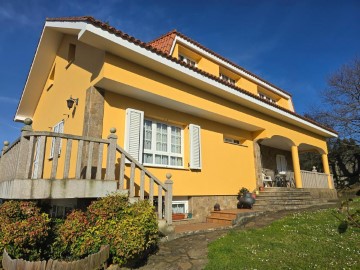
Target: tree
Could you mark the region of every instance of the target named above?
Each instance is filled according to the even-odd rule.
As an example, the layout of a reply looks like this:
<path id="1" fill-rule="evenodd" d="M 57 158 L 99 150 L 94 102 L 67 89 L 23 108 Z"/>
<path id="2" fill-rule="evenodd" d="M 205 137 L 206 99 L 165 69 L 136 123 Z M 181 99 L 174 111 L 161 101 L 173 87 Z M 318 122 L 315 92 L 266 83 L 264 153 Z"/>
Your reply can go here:
<path id="1" fill-rule="evenodd" d="M 339 132 L 340 136 L 344 138 L 353 139 L 356 143 L 360 144 L 360 59 L 358 58 L 349 63 L 344 65 L 336 72 L 329 77 L 328 82 L 328 87 L 322 92 L 323 102 L 320 110 L 311 113 L 312 116 L 319 121 L 333 128 Z"/>
<path id="2" fill-rule="evenodd" d="M 339 184 L 346 182 L 350 184 L 360 181 L 360 114 L 360 59 L 356 58 L 348 64 L 343 65 L 340 69 L 330 76 L 328 80 L 328 87 L 322 93 L 322 106 L 316 106 L 320 108 L 304 115 L 307 117 L 317 121 L 338 131 L 340 135 L 338 139 L 328 139 L 329 157 L 329 162 L 335 181 Z"/>

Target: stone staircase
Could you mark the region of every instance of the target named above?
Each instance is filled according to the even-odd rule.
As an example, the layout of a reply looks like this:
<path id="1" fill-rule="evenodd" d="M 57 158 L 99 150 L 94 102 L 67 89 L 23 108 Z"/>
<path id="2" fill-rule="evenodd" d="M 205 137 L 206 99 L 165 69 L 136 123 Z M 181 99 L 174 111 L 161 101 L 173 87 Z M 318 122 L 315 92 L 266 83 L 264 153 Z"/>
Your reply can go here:
<path id="1" fill-rule="evenodd" d="M 253 207 L 254 210 L 263 211 L 293 210 L 305 208 L 320 204 L 336 204 L 333 202 L 329 202 L 325 200 L 316 199 L 312 198 L 311 193 L 302 189 L 273 187 L 269 187 L 259 193 L 256 198 L 256 202 Z"/>

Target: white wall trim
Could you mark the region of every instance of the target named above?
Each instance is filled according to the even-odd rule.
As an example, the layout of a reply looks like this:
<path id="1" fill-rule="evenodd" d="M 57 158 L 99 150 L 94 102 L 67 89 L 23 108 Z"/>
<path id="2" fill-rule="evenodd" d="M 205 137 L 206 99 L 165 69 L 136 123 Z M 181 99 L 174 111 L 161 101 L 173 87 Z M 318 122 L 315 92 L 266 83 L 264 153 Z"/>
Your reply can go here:
<path id="1" fill-rule="evenodd" d="M 231 94 L 258 106 L 263 110 L 258 110 L 264 112 L 264 109 L 279 115 L 278 118 L 284 120 L 284 118 L 292 121 L 292 124 L 301 124 L 311 128 L 313 132 L 317 131 L 332 137 L 337 137 L 337 134 L 334 133 L 314 124 L 292 114 L 270 105 L 255 98 L 232 88 L 195 71 L 163 57 L 151 51 L 134 44 L 125 39 L 119 37 L 114 34 L 88 23 L 82 22 L 46 22 L 45 27 L 51 27 L 60 29 L 63 28 L 67 29 L 70 28 L 81 31 L 80 37 L 82 42 L 86 43 L 86 31 L 88 31 L 111 42 L 128 49 L 144 57 L 157 62 L 169 68 L 180 72 L 188 76 L 207 84 L 222 90 L 227 93 Z M 104 41 L 104 46 L 106 45 Z"/>
<path id="2" fill-rule="evenodd" d="M 226 62 L 220 58 L 195 45 L 192 43 L 179 36 L 176 36 L 173 47 L 175 47 L 176 42 L 182 43 L 184 45 L 189 47 L 193 50 L 207 57 L 224 66 L 234 72 L 240 74 L 246 78 L 247 78 L 261 85 L 267 89 L 276 93 L 288 99 L 290 99 L 289 95 L 279 90 L 263 81 L 240 69 Z M 172 55 L 172 50 L 171 53 Z"/>

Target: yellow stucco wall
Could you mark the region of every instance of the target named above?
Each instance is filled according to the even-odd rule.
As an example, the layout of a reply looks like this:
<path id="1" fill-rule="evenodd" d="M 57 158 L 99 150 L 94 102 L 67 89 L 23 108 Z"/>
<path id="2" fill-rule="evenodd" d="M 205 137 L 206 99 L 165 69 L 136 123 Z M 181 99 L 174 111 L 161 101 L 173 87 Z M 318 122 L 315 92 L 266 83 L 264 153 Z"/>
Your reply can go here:
<path id="1" fill-rule="evenodd" d="M 256 188 L 253 140 L 280 135 L 290 139 L 296 146 L 305 143 L 327 151 L 325 139 L 301 128 L 282 121 L 211 94 L 189 85 L 111 54 L 106 54 L 96 49 L 84 44 L 69 36 L 65 36 L 60 47 L 54 62 L 55 67 L 55 74 L 52 87 L 48 89 L 50 82 L 46 83 L 33 118 L 33 130 L 45 130 L 50 131 L 51 127 L 63 119 L 65 120 L 64 132 L 77 135 L 82 135 L 84 116 L 86 89 L 105 78 L 114 82 L 119 82 L 117 90 L 113 89 L 105 89 L 105 101 L 103 131 L 103 138 L 108 137 L 110 127 L 117 127 L 118 144 L 124 147 L 125 111 L 127 107 L 144 111 L 146 118 L 153 118 L 167 123 L 181 125 L 184 130 L 184 169 L 156 168 L 149 168 L 160 180 L 165 180 L 165 175 L 168 171 L 173 174 L 175 196 L 188 195 L 232 195 L 237 193 L 240 188 L 244 186 L 251 190 Z M 154 95 L 221 115 L 225 116 L 235 121 L 240 120 L 262 128 L 260 132 L 253 132 L 175 110 L 166 104 L 162 106 L 151 104 L 147 99 L 147 95 Z M 187 165 L 189 160 L 189 147 L 188 128 L 189 124 L 196 124 L 201 126 L 201 134 L 203 166 L 201 171 L 190 171 Z M 67 55 L 68 46 L 70 42 L 77 45 L 75 62 L 68 66 Z M 223 142 L 224 134 L 243 139 L 243 146 L 232 145 Z M 139 91 L 139 98 L 134 98 L 124 95 L 121 90 L 122 86 L 130 86 Z M 66 101 L 71 95 L 80 100 L 75 112 L 66 108 Z M 253 83 L 240 77 L 239 82 L 246 84 L 250 87 Z M 47 158 L 45 176 L 49 175 L 50 164 Z M 63 167 L 64 154 L 60 156 L 59 168 Z M 74 175 L 74 164 L 71 168 L 70 176 Z M 65 153 L 65 143 L 63 143 L 61 152 Z M 75 163 L 76 155 L 73 155 L 71 164 Z M 49 146 L 45 157 L 49 157 Z"/>
<path id="2" fill-rule="evenodd" d="M 62 41 L 57 53 L 53 66 L 55 69 L 53 80 L 48 78 L 39 101 L 33 117 L 33 129 L 36 131 L 52 131 L 52 127 L 60 121 L 64 120 L 64 133 L 78 135 L 82 135 L 83 127 L 86 91 L 90 86 L 92 80 L 98 76 L 104 56 L 104 52 L 77 41 L 76 37 L 65 36 Z M 50 156 L 51 140 L 48 138 L 45 156 L 45 165 L 44 178 L 50 176 Z M 68 49 L 70 43 L 76 45 L 76 53 L 74 62 L 68 64 Z M 71 96 L 79 99 L 78 106 L 74 106 L 70 111 L 67 107 L 66 101 Z M 62 154 L 59 160 L 59 168 L 63 168 L 64 164 L 64 154 Z M 74 177 L 75 168 L 73 165 L 70 169 L 70 176 Z M 62 152 L 65 153 L 66 143 L 65 140 L 62 144 Z M 76 155 L 72 155 L 71 164 L 75 164 Z M 58 170 L 58 177 L 62 176 L 62 170 Z M 78 147 L 75 141 L 73 147 Z M 49 72 L 49 77 L 53 71 Z"/>
<path id="3" fill-rule="evenodd" d="M 257 95 L 261 92 L 267 95 L 276 100 L 277 104 L 282 107 L 291 110 L 293 110 L 291 103 L 291 100 L 287 99 L 268 89 L 261 87 L 251 80 L 246 78 L 243 76 L 222 66 L 213 60 L 210 59 L 185 47 L 184 45 L 175 44 L 172 56 L 178 58 L 180 54 L 190 58 L 196 62 L 198 68 L 211 74 L 217 77 L 221 73 L 235 80 L 236 82 L 236 86 L 248 91 L 253 94 Z"/>

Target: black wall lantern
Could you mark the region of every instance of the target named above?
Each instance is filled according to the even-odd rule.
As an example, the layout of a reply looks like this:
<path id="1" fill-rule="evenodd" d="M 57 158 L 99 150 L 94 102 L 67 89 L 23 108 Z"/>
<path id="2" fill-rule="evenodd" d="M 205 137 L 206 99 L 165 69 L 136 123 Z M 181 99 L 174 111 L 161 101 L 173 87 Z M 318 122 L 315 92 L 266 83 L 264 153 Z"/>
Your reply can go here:
<path id="1" fill-rule="evenodd" d="M 69 110 L 73 107 L 74 103 L 77 105 L 78 105 L 78 100 L 79 100 L 78 98 L 74 99 L 73 99 L 71 95 L 69 99 L 67 99 L 67 106 Z"/>

